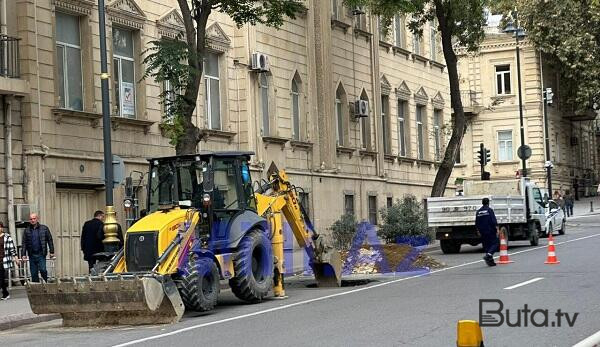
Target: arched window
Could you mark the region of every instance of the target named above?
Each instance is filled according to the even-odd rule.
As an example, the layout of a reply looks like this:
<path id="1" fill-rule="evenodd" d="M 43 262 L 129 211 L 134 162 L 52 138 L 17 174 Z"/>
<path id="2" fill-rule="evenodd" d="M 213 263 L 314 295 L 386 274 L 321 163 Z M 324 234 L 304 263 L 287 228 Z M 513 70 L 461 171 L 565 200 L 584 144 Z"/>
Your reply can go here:
<path id="1" fill-rule="evenodd" d="M 346 126 L 345 121 L 347 118 L 346 114 L 347 108 L 347 101 L 346 94 L 341 83 L 340 83 L 336 91 L 335 108 L 336 137 L 337 146 L 346 146 L 346 139 L 345 132 Z"/>
<path id="2" fill-rule="evenodd" d="M 292 138 L 297 141 L 300 141 L 301 137 L 300 124 L 301 124 L 300 119 L 300 96 L 299 79 L 297 75 L 292 79 L 291 86 L 291 93 L 292 129 Z"/>
<path id="3" fill-rule="evenodd" d="M 261 108 L 262 124 L 262 136 L 270 136 L 270 127 L 269 104 L 269 91 L 268 78 L 265 73 L 261 73 L 259 76 L 260 101 Z"/>
<path id="4" fill-rule="evenodd" d="M 367 116 L 360 119 L 361 139 L 361 147 L 366 150 L 371 150 L 370 135 L 370 119 L 368 115 L 370 114 L 370 104 L 368 109 Z M 369 102 L 367 94 L 364 89 L 359 99 Z"/>

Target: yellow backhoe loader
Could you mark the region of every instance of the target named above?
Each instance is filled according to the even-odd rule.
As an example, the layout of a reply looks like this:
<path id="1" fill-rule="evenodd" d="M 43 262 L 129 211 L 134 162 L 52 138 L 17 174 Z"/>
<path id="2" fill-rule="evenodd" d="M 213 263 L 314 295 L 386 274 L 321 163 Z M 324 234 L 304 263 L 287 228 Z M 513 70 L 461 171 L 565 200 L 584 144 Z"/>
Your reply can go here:
<path id="1" fill-rule="evenodd" d="M 239 298 L 248 302 L 260 302 L 272 290 L 275 296 L 284 298 L 283 223 L 287 221 L 298 243 L 306 250 L 318 286 L 339 286 L 341 282 L 341 261 L 339 252 L 329 246 L 313 228 L 298 200 L 297 189 L 289 181 L 284 171 L 272 164 L 268 171 L 268 179 L 259 184 L 255 193 L 250 175 L 249 162 L 252 152 L 202 152 L 198 154 L 150 159 L 148 190 L 148 215 L 131 226 L 126 233 L 124 247 L 108 262 L 96 264 L 99 275 L 63 278 L 46 283 L 27 283 L 27 291 L 32 310 L 36 314 L 60 313 L 65 326 L 133 325 L 171 323 L 179 321 L 185 310 L 209 311 L 216 305 L 221 281 L 228 280 L 232 292 Z"/>

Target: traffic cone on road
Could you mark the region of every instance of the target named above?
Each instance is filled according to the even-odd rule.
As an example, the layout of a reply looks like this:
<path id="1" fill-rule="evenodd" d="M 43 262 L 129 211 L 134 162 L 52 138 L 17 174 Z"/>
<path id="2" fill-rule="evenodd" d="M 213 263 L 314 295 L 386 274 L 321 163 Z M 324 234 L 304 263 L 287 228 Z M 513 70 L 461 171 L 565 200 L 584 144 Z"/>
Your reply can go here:
<path id="1" fill-rule="evenodd" d="M 547 259 L 544 264 L 551 264 L 549 265 L 555 264 L 559 264 L 560 262 L 557 258 L 555 251 L 555 247 L 553 237 L 551 233 L 549 234 L 548 245 L 548 252 Z"/>
<path id="2" fill-rule="evenodd" d="M 500 255 L 499 259 L 498 264 L 506 264 L 513 263 L 513 261 L 509 260 L 508 249 L 507 244 L 504 233 L 500 231 Z"/>

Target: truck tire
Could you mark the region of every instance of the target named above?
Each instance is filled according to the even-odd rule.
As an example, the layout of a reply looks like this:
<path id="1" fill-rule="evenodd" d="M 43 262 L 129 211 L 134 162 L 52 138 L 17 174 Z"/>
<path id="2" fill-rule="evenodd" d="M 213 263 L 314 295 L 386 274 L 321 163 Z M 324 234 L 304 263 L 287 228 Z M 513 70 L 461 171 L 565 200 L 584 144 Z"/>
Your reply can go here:
<path id="1" fill-rule="evenodd" d="M 219 284 L 220 277 L 218 268 L 213 259 L 207 257 L 203 257 L 193 254 L 190 258 L 183 272 L 179 286 L 179 290 L 181 297 L 186 309 L 203 312 L 212 310 L 217 303 L 220 285 Z"/>
<path id="2" fill-rule="evenodd" d="M 242 238 L 233 257 L 233 263 L 235 276 L 228 281 L 235 296 L 242 300 L 253 303 L 261 301 L 268 293 L 272 287 L 272 283 L 274 267 L 271 242 L 263 232 L 259 230 L 252 230 Z"/>
<path id="3" fill-rule="evenodd" d="M 440 244 L 441 249 L 444 254 L 455 254 L 460 252 L 461 244 L 459 241 L 453 240 L 442 240 L 441 239 Z"/>
<path id="4" fill-rule="evenodd" d="M 533 225 L 533 230 L 530 229 L 530 238 L 529 238 L 531 247 L 532 246 L 538 246 L 539 242 L 539 236 L 541 232 L 541 227 L 537 225 Z"/>
<path id="5" fill-rule="evenodd" d="M 564 219 L 563 220 L 561 225 L 561 229 L 559 231 L 559 235 L 564 235 L 566 231 L 566 223 Z"/>
<path id="6" fill-rule="evenodd" d="M 90 275 L 95 276 L 99 276 L 103 274 L 110 264 L 110 261 L 98 260 L 97 260 L 90 272 Z"/>

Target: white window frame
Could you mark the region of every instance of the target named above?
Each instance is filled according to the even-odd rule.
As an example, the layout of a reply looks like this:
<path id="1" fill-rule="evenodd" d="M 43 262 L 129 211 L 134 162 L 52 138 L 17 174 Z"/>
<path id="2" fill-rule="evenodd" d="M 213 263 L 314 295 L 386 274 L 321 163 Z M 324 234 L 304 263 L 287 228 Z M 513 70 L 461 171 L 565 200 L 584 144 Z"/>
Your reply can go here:
<path id="1" fill-rule="evenodd" d="M 512 95 L 512 73 L 510 64 L 500 64 L 494 66 L 495 74 L 495 82 L 494 80 L 497 95 Z M 509 79 L 510 84 L 509 85 L 510 89 L 507 93 L 505 86 L 505 80 L 507 74 Z M 509 71 L 498 71 L 498 67 L 506 67 L 507 66 Z M 501 90 L 498 89 L 498 82 L 499 78 L 501 82 Z"/>
<path id="2" fill-rule="evenodd" d="M 442 141 L 441 136 L 441 124 L 443 117 L 443 115 L 442 110 L 438 109 L 434 110 L 434 122 L 433 126 L 434 138 L 434 146 L 435 160 L 439 162 L 441 155 L 441 145 Z"/>
<path id="3" fill-rule="evenodd" d="M 425 155 L 424 127 L 423 116 L 423 111 L 426 107 L 417 103 L 415 115 L 417 136 L 417 158 L 424 161 Z"/>
<path id="4" fill-rule="evenodd" d="M 62 16 L 63 15 L 69 16 L 77 18 L 78 26 L 79 40 L 80 46 L 64 42 L 58 40 L 58 36 L 55 41 L 55 45 L 63 47 L 63 54 L 62 58 L 63 62 L 63 81 L 58 81 L 63 85 L 64 95 L 64 100 L 61 100 L 62 104 L 65 109 L 71 109 L 69 106 L 70 102 L 69 89 L 69 75 L 68 71 L 70 70 L 67 63 L 67 48 L 73 48 L 79 50 L 80 65 L 81 69 L 80 73 L 82 80 L 82 88 L 81 92 L 82 96 L 82 105 L 81 112 L 84 108 L 84 90 L 83 86 L 84 84 L 82 52 L 81 41 L 81 17 L 61 12 Z"/>
<path id="5" fill-rule="evenodd" d="M 421 38 L 419 35 L 415 34 L 413 34 L 413 53 L 417 54 L 418 55 L 422 55 Z"/>
<path id="6" fill-rule="evenodd" d="M 259 93 L 260 106 L 261 114 L 261 128 L 262 136 L 270 136 L 270 114 L 269 110 L 270 106 L 269 99 L 269 77 L 265 73 L 261 73 L 258 77 Z M 266 83 L 262 82 L 263 77 Z M 266 102 L 266 109 L 265 106 L 265 100 Z"/>
<path id="7" fill-rule="evenodd" d="M 130 29 L 124 28 L 116 28 L 122 31 L 127 31 L 131 33 L 133 58 L 123 56 L 119 55 L 115 52 L 113 52 L 113 64 L 117 59 L 118 77 L 118 88 L 119 98 L 118 117 L 125 117 L 123 114 L 123 98 L 122 91 L 123 75 L 122 62 L 123 60 L 132 62 L 133 70 L 134 81 L 132 82 L 133 86 L 134 94 L 134 98 L 133 102 L 134 108 L 134 114 L 130 116 L 135 119 L 138 111 L 137 106 L 137 87 L 135 81 L 136 72 L 135 49 L 135 44 L 134 31 Z"/>
<path id="8" fill-rule="evenodd" d="M 508 162 L 514 160 L 514 153 L 513 143 L 514 145 L 513 136 L 513 130 L 498 130 L 497 133 L 498 155 L 498 162 Z M 510 140 L 501 140 L 501 134 L 505 134 L 510 133 Z M 508 144 L 510 144 L 510 149 L 509 151 Z"/>
<path id="9" fill-rule="evenodd" d="M 431 53 L 430 53 L 432 62 L 437 60 L 437 32 L 435 22 L 434 20 L 430 21 L 430 45 Z"/>
<path id="10" fill-rule="evenodd" d="M 339 99 L 336 94 L 335 104 L 336 124 L 336 140 L 337 146 L 343 146 L 344 144 L 343 137 L 343 116 L 342 103 L 340 99 Z"/>
<path id="11" fill-rule="evenodd" d="M 383 147 L 384 154 L 391 154 L 392 148 L 390 139 L 391 135 L 389 127 L 389 122 L 388 117 L 390 116 L 389 113 L 390 106 L 389 105 L 389 96 L 381 94 L 381 123 L 382 127 Z"/>
<path id="12" fill-rule="evenodd" d="M 206 113 L 207 125 L 208 129 L 215 130 L 222 130 L 223 126 L 222 117 L 221 102 L 219 105 L 219 128 L 212 128 L 212 120 L 213 116 L 212 111 L 212 95 L 213 91 L 210 82 L 217 81 L 218 83 L 217 93 L 219 94 L 219 101 L 221 101 L 221 93 L 220 95 L 221 87 L 220 76 L 216 76 L 209 75 L 207 71 L 206 66 L 208 59 L 204 63 L 203 69 L 205 78 L 205 89 L 206 97 L 205 95 L 206 107 L 205 105 Z M 220 75 L 220 58 L 218 53 L 209 52 L 208 54 L 212 54 L 216 55 L 217 61 L 217 71 Z"/>
<path id="13" fill-rule="evenodd" d="M 300 113 L 300 89 L 299 84 L 294 77 L 291 83 L 291 102 L 292 134 L 292 138 L 297 141 L 300 141 L 300 130 L 301 126 Z M 294 86 L 296 87 L 296 91 L 294 91 Z M 296 103 L 297 107 L 293 104 Z"/>
<path id="14" fill-rule="evenodd" d="M 397 104 L 398 136 L 399 156 L 405 157 L 407 156 L 406 139 L 406 117 L 405 117 L 407 101 L 402 99 L 398 99 Z"/>

